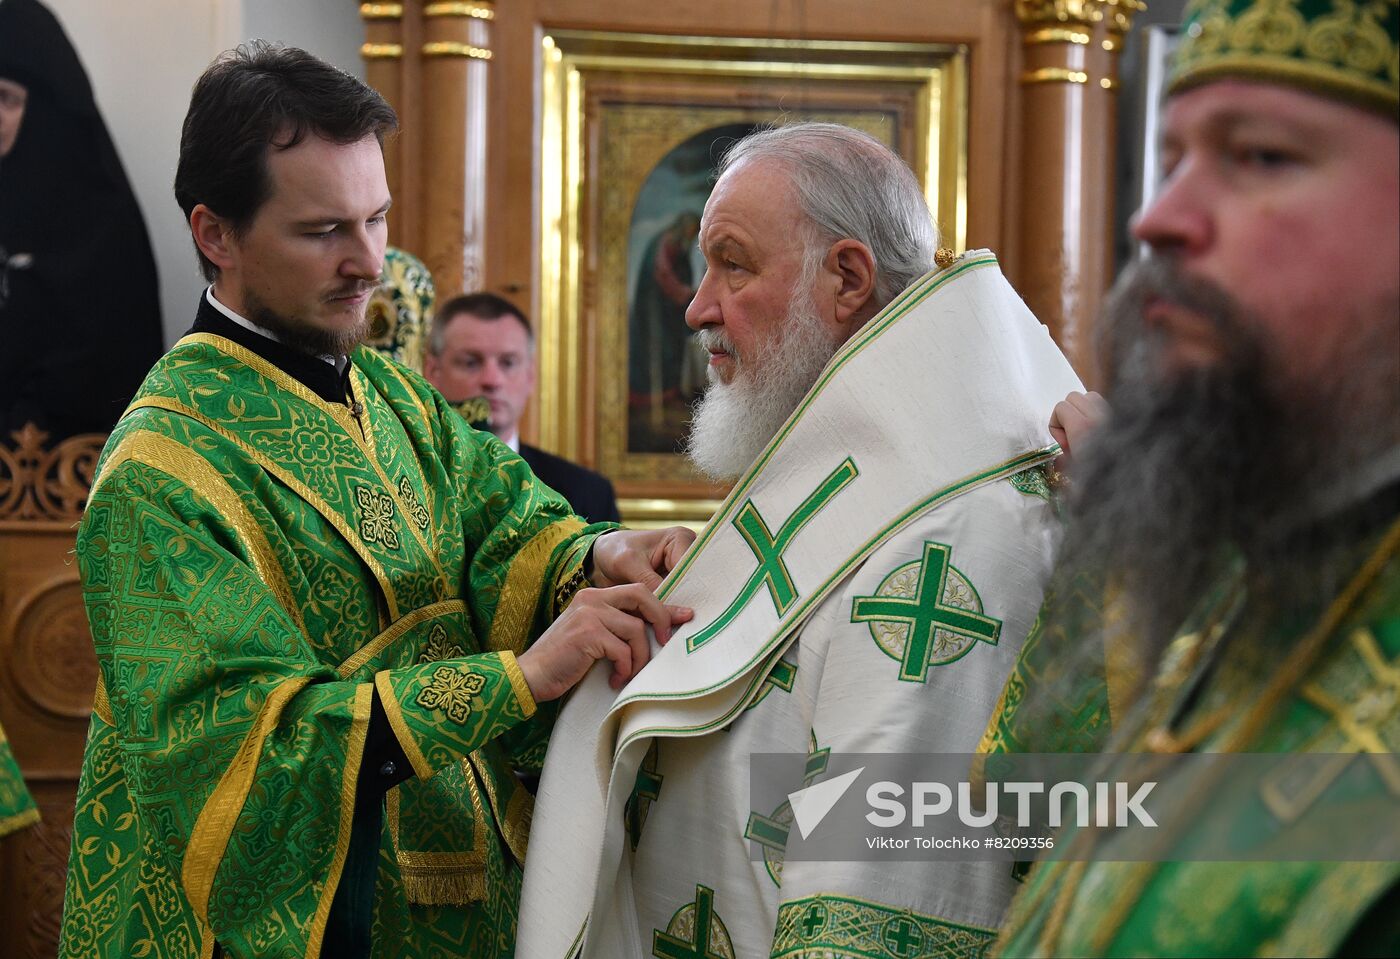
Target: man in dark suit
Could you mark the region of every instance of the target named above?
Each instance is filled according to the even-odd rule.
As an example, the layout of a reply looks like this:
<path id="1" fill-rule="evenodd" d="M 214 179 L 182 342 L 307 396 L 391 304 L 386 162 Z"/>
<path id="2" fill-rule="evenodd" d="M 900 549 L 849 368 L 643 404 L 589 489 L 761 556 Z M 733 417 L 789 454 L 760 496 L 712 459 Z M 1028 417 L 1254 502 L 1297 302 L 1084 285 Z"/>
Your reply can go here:
<path id="1" fill-rule="evenodd" d="M 458 296 L 443 303 L 434 317 L 423 374 L 450 402 L 457 403 L 472 397 L 483 396 L 490 405 L 491 432 L 522 456 L 539 479 L 562 495 L 578 514 L 590 522 L 618 521 L 620 517 L 612 485 L 605 476 L 519 441 L 519 422 L 536 383 L 533 330 L 524 314 L 510 302 L 492 293 L 481 292 Z"/>

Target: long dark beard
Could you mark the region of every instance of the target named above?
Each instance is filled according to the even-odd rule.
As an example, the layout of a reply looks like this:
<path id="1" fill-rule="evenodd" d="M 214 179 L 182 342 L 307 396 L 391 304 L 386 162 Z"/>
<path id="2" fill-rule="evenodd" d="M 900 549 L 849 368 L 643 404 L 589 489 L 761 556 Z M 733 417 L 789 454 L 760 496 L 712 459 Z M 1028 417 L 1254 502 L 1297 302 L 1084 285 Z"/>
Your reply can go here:
<path id="1" fill-rule="evenodd" d="M 1062 569 L 1108 580 L 1122 601 L 1113 627 L 1133 636 L 1142 667 L 1149 670 L 1228 564 L 1243 559 L 1253 582 L 1282 597 L 1318 577 L 1314 561 L 1287 546 L 1287 537 L 1319 512 L 1329 491 L 1394 444 L 1400 427 L 1400 387 L 1382 329 L 1374 343 L 1350 342 L 1329 367 L 1338 371 L 1330 382 L 1287 388 L 1286 357 L 1276 355 L 1256 331 L 1262 329 L 1220 288 L 1182 275 L 1169 260 L 1157 259 L 1131 269 L 1114 289 L 1105 316 L 1111 416 L 1075 454 Z M 1219 337 L 1221 356 L 1210 364 L 1173 370 L 1166 358 L 1167 337 L 1143 324 L 1144 304 L 1156 296 L 1210 319 Z"/>
<path id="2" fill-rule="evenodd" d="M 367 308 L 363 310 L 355 325 L 342 330 L 325 330 L 315 327 L 298 317 L 286 316 L 273 310 L 250 292 L 245 296 L 249 320 L 256 325 L 273 333 L 278 340 L 295 349 L 313 356 L 346 356 L 368 336 L 370 321 Z"/>

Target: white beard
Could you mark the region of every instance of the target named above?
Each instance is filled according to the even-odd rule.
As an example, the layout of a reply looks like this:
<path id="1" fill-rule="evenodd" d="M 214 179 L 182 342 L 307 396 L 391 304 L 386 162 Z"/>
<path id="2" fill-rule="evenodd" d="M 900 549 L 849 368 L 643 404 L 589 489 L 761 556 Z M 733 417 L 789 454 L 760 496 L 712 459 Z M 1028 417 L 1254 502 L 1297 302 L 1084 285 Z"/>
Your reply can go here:
<path id="1" fill-rule="evenodd" d="M 686 452 L 694 466 L 717 482 L 736 479 L 755 461 L 808 392 L 839 345 L 810 305 L 810 297 L 803 295 L 792 300 L 779 340 L 753 357 L 741 357 L 723 334 L 715 330 L 702 330 L 699 335 L 704 346 L 719 346 L 729 351 L 736 362 L 732 383 L 719 382 L 712 367 L 707 372 L 711 385 L 695 407 Z"/>

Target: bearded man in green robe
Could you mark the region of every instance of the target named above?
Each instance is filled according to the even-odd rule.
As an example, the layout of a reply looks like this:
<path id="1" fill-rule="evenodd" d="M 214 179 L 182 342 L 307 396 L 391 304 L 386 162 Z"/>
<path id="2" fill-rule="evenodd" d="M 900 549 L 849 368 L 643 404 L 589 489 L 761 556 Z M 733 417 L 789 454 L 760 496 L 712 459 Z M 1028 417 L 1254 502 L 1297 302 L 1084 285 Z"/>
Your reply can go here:
<path id="1" fill-rule="evenodd" d="M 1395 857 L 1393 754 L 1400 748 L 1400 161 L 1397 4 L 1332 0 L 1207 0 L 1191 4 L 1169 81 L 1162 146 L 1165 182 L 1133 227 L 1151 255 L 1121 280 L 1109 305 L 1101 354 L 1108 372 L 1106 419 L 1085 434 L 1097 404 L 1077 395 L 1056 409 L 1056 427 L 1070 430 L 1070 519 L 1055 590 L 1010 680 L 983 744 L 988 752 L 1255 753 L 1359 754 L 1362 758 L 1278 789 L 1226 790 L 1224 781 L 1186 781 L 1179 765 L 1158 786 L 1192 799 L 1158 834 L 1155 861 L 1115 861 L 1113 837 L 1062 836 L 1054 860 L 1032 867 L 997 947 L 1004 956 L 1393 955 L 1400 951 L 1400 866 Z M 1300 849 L 1298 824 L 1313 814 L 1372 829 L 1371 861 L 1213 862 L 1200 855 L 1204 836 L 1273 836 L 1278 850 Z M 1369 824 L 1349 809 L 1389 810 Z M 1315 858 L 1346 858 L 1325 847 Z"/>
<path id="2" fill-rule="evenodd" d="M 366 305 L 382 271 L 389 199 L 380 144 L 397 120 L 378 93 L 300 50 L 259 44 L 221 56 L 197 82 L 184 126 L 175 188 L 210 287 L 201 298 L 193 329 L 154 367 L 104 449 L 76 548 L 100 673 L 77 804 L 60 953 L 64 956 L 511 956 L 531 801 L 513 777 L 514 746 L 536 741 L 535 709 L 571 688 L 598 659 L 611 659 L 618 686 L 646 662 L 648 623 L 662 639 L 687 612 L 662 606 L 651 591 L 689 543 L 688 532 L 631 533 L 582 523 L 504 444 L 473 430 L 416 374 L 359 345 L 367 331 Z"/>

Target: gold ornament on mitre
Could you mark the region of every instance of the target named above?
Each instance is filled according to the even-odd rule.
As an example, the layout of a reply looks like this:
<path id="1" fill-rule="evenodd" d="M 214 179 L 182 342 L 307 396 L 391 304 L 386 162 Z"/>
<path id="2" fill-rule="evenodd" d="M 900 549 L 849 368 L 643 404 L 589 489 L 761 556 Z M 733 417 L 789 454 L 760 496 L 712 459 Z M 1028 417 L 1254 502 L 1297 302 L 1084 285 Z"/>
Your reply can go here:
<path id="1" fill-rule="evenodd" d="M 1180 38 L 1166 83 L 1169 95 L 1226 77 L 1291 86 L 1374 109 L 1394 119 L 1400 104 L 1400 4 L 1391 0 L 1192 0 L 1184 14 Z"/>
<path id="2" fill-rule="evenodd" d="M 366 345 L 417 372 L 421 372 L 435 292 L 431 274 L 420 259 L 400 249 L 388 247 L 379 286 L 372 295 L 367 310 L 370 325 Z"/>

